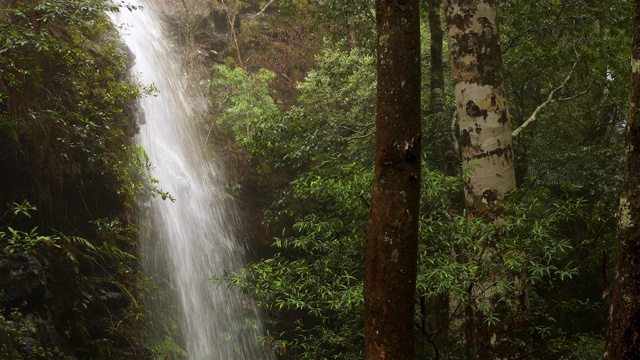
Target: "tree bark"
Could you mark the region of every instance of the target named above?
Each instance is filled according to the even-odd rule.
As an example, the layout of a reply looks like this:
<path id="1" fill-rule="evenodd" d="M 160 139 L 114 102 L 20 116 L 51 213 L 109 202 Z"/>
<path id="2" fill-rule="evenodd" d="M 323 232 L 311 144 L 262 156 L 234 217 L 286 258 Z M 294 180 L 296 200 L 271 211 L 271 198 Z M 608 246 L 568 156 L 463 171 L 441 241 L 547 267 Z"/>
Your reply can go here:
<path id="1" fill-rule="evenodd" d="M 468 217 L 497 221 L 500 215 L 494 212 L 497 203 L 516 186 L 510 120 L 508 109 L 506 88 L 504 78 L 498 24 L 496 0 L 445 0 L 447 34 L 449 42 L 450 58 L 456 102 L 456 115 L 460 130 L 460 144 L 462 155 L 463 169 L 470 175 L 465 185 L 465 206 Z M 466 353 L 467 359 L 482 359 L 497 358 L 491 343 L 492 332 L 484 320 L 483 313 L 471 307 L 466 312 L 465 340 L 467 344 Z M 490 302 L 491 293 L 480 290 L 487 284 L 474 284 L 469 287 L 469 297 L 478 304 Z M 493 256 L 488 252 L 483 252 L 481 256 Z"/>
<path id="2" fill-rule="evenodd" d="M 420 60 L 419 0 L 376 0 L 377 51 L 378 55 L 376 156 L 374 184 L 371 209 L 367 226 L 364 281 L 365 303 L 365 359 L 415 360 L 414 332 L 414 313 L 420 189 L 421 133 L 420 108 L 420 81 L 421 77 Z"/>
<path id="3" fill-rule="evenodd" d="M 515 187 L 515 178 L 511 131 L 499 38 L 496 0 L 446 0 L 447 32 L 449 43 L 451 65 L 457 109 L 456 114 L 460 128 L 460 143 L 462 150 L 463 166 L 466 171 L 470 169 L 470 178 L 465 187 L 465 201 L 468 215 L 473 217 L 488 216 L 498 200 Z"/>
<path id="4" fill-rule="evenodd" d="M 631 102 L 626 132 L 626 157 L 622 194 L 620 200 L 618 228 L 618 243 L 615 286 L 611 306 L 605 360 L 623 360 L 640 359 L 640 232 L 638 228 L 640 224 L 640 48 L 640 0 L 634 0 L 632 33 L 633 35 L 632 48 Z"/>

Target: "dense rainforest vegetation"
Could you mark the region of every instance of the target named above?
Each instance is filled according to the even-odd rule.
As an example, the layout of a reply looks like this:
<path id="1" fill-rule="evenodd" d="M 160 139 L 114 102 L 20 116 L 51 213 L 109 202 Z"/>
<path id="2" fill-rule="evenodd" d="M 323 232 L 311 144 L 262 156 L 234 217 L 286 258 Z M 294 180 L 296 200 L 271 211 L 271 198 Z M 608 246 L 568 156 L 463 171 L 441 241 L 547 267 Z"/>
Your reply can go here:
<path id="1" fill-rule="evenodd" d="M 419 1 L 421 80 L 421 183 L 416 290 L 412 323 L 417 359 L 599 359 L 603 357 L 616 258 L 616 230 L 625 156 L 624 127 L 628 124 L 632 1 L 546 0 L 475 1 L 497 5 L 503 89 L 512 132 L 508 153 L 517 186 L 505 195 L 486 191 L 477 199 L 468 199 L 476 170 L 490 168 L 469 160 L 483 124 L 465 125 L 456 113 L 459 77 L 454 63 L 461 55 L 450 6 L 456 1 L 424 0 Z M 282 359 L 362 359 L 365 347 L 364 248 L 373 190 L 376 134 L 377 49 L 387 38 L 376 36 L 375 0 L 157 0 L 148 2 L 161 11 L 193 89 L 208 93 L 209 110 L 193 121 L 209 151 L 225 163 L 229 183 L 228 192 L 242 210 L 245 234 L 255 241 L 256 259 L 240 271 L 212 275 L 214 286 L 228 286 L 252 294 L 269 319 L 269 330 L 263 340 Z M 145 11 L 121 1 L 83 0 L 7 0 L 0 7 L 0 298 L 0 359 L 185 359 L 175 342 L 146 337 L 144 328 L 152 325 L 142 298 L 150 290 L 138 267 L 136 201 L 142 196 L 161 193 L 143 149 L 134 145 L 136 100 L 153 92 L 153 84 L 140 84 L 126 75 L 132 60 L 108 19 L 105 11 Z M 464 112 L 486 120 L 490 115 L 472 102 Z M 491 212 L 479 211 L 482 204 L 491 204 Z"/>
<path id="2" fill-rule="evenodd" d="M 461 165 L 465 144 L 453 114 L 456 106 L 448 58 L 449 43 L 438 29 L 446 30 L 445 12 L 440 1 L 422 1 L 420 9 L 422 49 L 422 185 L 419 254 L 414 326 L 418 358 L 524 358 L 595 359 L 603 356 L 615 250 L 616 213 L 620 189 L 629 82 L 630 2 L 550 1 L 540 2 L 498 1 L 504 79 L 513 133 L 513 159 L 517 188 L 495 204 L 499 222 L 470 214 L 463 194 L 474 168 Z M 238 195 L 253 204 L 264 204 L 265 243 L 273 242 L 273 254 L 224 279 L 256 296 L 275 324 L 267 339 L 285 358 L 318 359 L 362 359 L 364 346 L 363 250 L 373 175 L 376 104 L 376 63 L 373 1 L 358 1 L 347 6 L 340 1 L 271 3 L 262 17 L 241 22 L 228 53 L 214 69 L 211 84 L 212 116 L 208 126 L 215 126 L 222 151 L 238 171 Z M 266 49 L 264 36 L 275 38 L 276 45 Z M 281 22 L 282 17 L 298 17 L 292 24 Z M 438 64 L 438 49 L 445 55 Z M 481 126 L 469 130 L 480 133 Z"/>
<path id="3" fill-rule="evenodd" d="M 137 100 L 146 90 L 127 80 L 128 57 L 105 13 L 119 8 L 102 1 L 3 1 L 0 11 L 0 200 L 0 297 L 3 310 L 0 314 L 0 357 L 4 359 L 123 358 L 144 358 L 146 353 L 141 330 L 146 313 L 139 301 L 139 291 L 143 285 L 136 258 L 136 231 L 135 207 L 137 193 L 144 187 L 144 152 L 132 144 L 132 137 L 136 130 L 134 115 Z"/>

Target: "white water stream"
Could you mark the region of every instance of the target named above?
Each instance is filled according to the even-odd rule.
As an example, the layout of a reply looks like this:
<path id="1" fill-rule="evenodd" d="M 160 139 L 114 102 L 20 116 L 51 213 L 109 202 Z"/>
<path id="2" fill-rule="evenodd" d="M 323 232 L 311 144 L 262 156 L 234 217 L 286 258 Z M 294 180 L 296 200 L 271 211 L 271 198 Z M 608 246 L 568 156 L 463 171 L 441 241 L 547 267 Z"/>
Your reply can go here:
<path id="1" fill-rule="evenodd" d="M 208 279 L 214 274 L 220 274 L 226 269 L 236 269 L 242 265 L 245 246 L 234 237 L 233 230 L 239 224 L 233 208 L 225 204 L 224 179 L 219 168 L 203 157 L 199 143 L 190 125 L 194 113 L 192 103 L 186 95 L 186 84 L 177 62 L 178 57 L 166 40 L 161 22 L 151 6 L 140 0 L 126 1 L 133 5 L 144 6 L 143 10 L 129 11 L 123 8 L 120 13 L 110 15 L 115 24 L 126 24 L 122 31 L 123 39 L 135 57 L 132 73 L 145 85 L 154 84 L 157 89 L 157 96 L 147 96 L 141 100 L 145 119 L 139 119 L 140 133 L 135 139 L 146 151 L 154 169 L 152 175 L 160 181 L 158 186 L 173 195 L 175 202 L 156 197 L 143 204 L 143 213 L 150 218 L 141 218 L 142 230 L 148 224 L 148 231 L 141 231 L 141 255 L 144 272 L 159 288 L 159 299 L 151 309 L 156 315 L 156 324 L 175 333 L 175 342 L 185 349 L 191 360 L 249 360 L 272 359 L 273 355 L 264 348 L 257 337 L 264 335 L 258 312 L 250 299 L 224 286 L 216 287 L 211 285 Z M 150 333 L 164 333 L 150 329 Z"/>

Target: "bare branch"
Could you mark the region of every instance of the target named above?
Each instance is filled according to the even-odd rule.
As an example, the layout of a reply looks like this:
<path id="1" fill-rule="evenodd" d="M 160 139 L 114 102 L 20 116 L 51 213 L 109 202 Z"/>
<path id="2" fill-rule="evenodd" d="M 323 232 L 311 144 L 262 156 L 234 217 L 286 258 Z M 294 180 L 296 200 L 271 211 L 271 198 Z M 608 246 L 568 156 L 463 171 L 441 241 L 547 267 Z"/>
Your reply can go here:
<path id="1" fill-rule="evenodd" d="M 574 63 L 569 73 L 562 83 L 556 88 L 550 92 L 546 100 L 536 108 L 530 117 L 519 127 L 512 132 L 513 137 L 517 136 L 518 134 L 532 123 L 537 120 L 540 112 L 549 105 L 558 100 L 554 97 L 558 92 L 564 88 L 573 75 L 576 67 L 580 60 L 580 58 L 577 58 Z M 564 99 L 570 99 L 579 96 L 579 95 L 576 96 Z"/>
<path id="2" fill-rule="evenodd" d="M 256 13 L 249 23 L 249 27 L 252 26 L 253 23 L 255 19 L 264 13 L 264 12 L 271 3 L 273 3 L 274 0 L 270 0 L 258 13 Z"/>

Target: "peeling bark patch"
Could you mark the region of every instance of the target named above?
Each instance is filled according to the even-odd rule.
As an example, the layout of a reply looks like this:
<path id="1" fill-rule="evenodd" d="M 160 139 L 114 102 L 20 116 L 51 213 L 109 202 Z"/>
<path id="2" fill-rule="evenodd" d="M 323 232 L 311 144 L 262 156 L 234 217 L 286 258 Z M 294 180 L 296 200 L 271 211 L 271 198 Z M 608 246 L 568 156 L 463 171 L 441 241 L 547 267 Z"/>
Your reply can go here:
<path id="1" fill-rule="evenodd" d="M 499 147 L 493 150 L 487 152 L 483 152 L 479 154 L 474 157 L 475 159 L 479 159 L 488 158 L 494 156 L 503 157 L 508 161 L 506 162 L 510 162 L 512 157 L 512 148 L 511 144 L 509 144 L 505 147 Z"/>
<path id="2" fill-rule="evenodd" d="M 471 137 L 470 132 L 465 129 L 463 129 L 461 134 L 460 143 L 463 147 L 471 147 L 472 145 Z"/>
<path id="3" fill-rule="evenodd" d="M 469 116 L 476 117 L 483 117 L 484 120 L 486 120 L 488 116 L 488 114 L 487 110 L 482 109 L 471 100 L 466 103 L 466 112 Z"/>
<path id="4" fill-rule="evenodd" d="M 490 205 L 495 203 L 498 199 L 498 197 L 495 191 L 493 190 L 485 190 L 482 196 L 483 202 L 486 204 Z"/>
<path id="5" fill-rule="evenodd" d="M 492 26 L 493 24 L 492 20 L 491 22 L 487 17 L 479 17 L 478 20 L 479 23 L 486 27 Z"/>
<path id="6" fill-rule="evenodd" d="M 473 16 L 472 14 L 466 13 L 464 15 L 460 13 L 456 13 L 451 16 L 448 20 L 452 25 L 451 27 L 455 28 L 456 29 L 463 29 L 468 28 L 470 23 Z"/>
<path id="7" fill-rule="evenodd" d="M 501 115 L 498 121 L 499 123 L 503 125 L 507 123 L 508 123 L 509 119 L 508 115 L 506 110 L 503 110 Z"/>
<path id="8" fill-rule="evenodd" d="M 419 135 L 412 138 L 409 142 L 405 142 L 405 148 L 404 146 L 405 156 L 405 160 L 410 163 L 415 163 L 419 158 L 419 154 L 418 149 L 420 149 L 421 138 Z"/>

